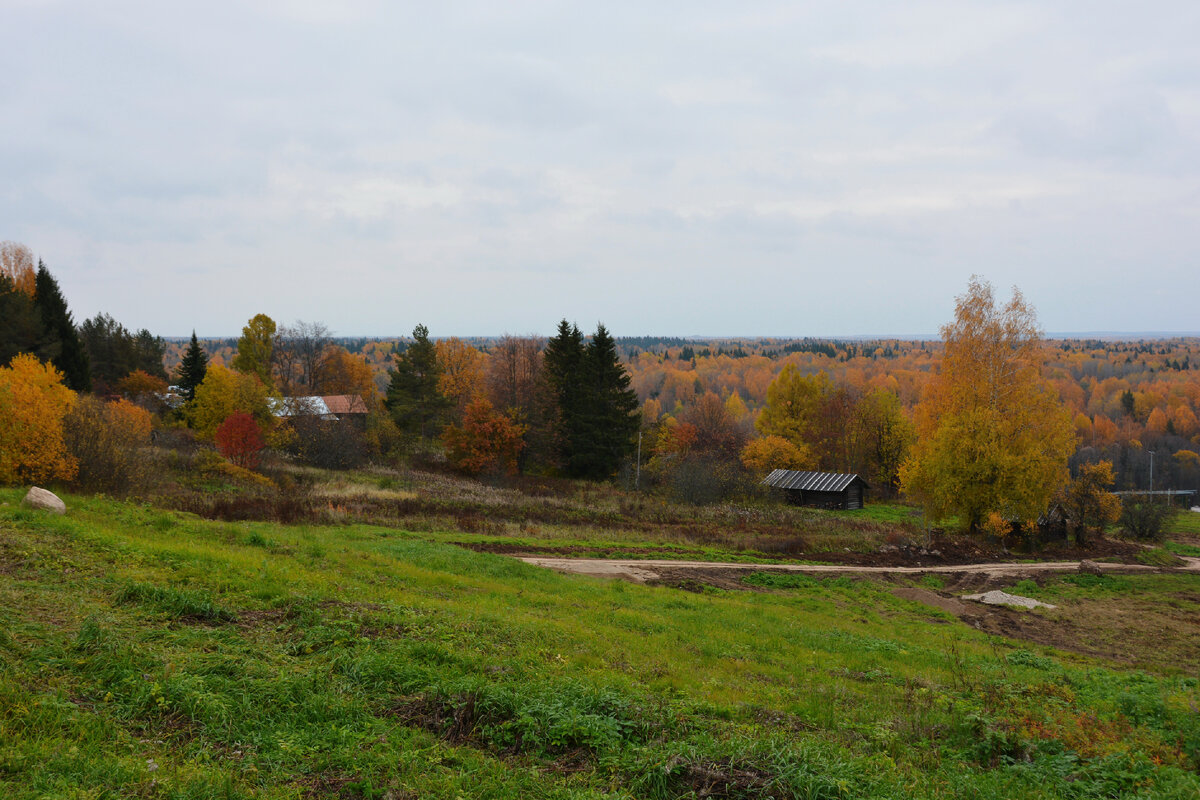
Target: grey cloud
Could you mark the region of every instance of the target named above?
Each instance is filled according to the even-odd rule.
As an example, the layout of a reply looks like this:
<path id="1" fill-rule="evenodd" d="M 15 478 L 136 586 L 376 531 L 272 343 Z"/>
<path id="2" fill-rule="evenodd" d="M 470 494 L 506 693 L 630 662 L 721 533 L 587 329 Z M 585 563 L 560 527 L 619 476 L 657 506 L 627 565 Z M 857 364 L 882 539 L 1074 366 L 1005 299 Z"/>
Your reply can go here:
<path id="1" fill-rule="evenodd" d="M 191 303 L 201 328 L 234 332 L 258 309 L 228 302 L 222 289 L 237 281 L 280 319 L 322 319 L 342 333 L 408 331 L 416 315 L 446 334 L 549 329 L 561 314 L 621 323 L 638 332 L 932 332 L 972 271 L 1028 287 L 1050 328 L 1194 327 L 1193 314 L 1180 297 L 1137 302 L 1127 276 L 1147 263 L 1180 281 L 1195 267 L 1200 68 L 1191 39 L 1200 11 L 1181 1 L 1138 15 L 1122 4 L 995 4 L 892 3 L 645 6 L 622 3 L 321 4 L 298 1 L 259 7 L 214 3 L 31 6 L 5 13 L 14 46 L 0 53 L 0 114 L 21 124 L 0 126 L 0 218 L 67 276 L 78 279 L 77 317 L 103 310 L 167 334 L 180 333 L 174 275 L 208 279 Z M 812 301 L 844 274 L 853 274 L 864 290 L 852 308 Z M 133 264 L 156 279 L 122 285 Z M 1068 302 L 1068 285 L 1090 293 Z M 332 269 L 354 281 L 328 281 Z M 1088 324 L 1089 307 L 1106 316 Z"/>

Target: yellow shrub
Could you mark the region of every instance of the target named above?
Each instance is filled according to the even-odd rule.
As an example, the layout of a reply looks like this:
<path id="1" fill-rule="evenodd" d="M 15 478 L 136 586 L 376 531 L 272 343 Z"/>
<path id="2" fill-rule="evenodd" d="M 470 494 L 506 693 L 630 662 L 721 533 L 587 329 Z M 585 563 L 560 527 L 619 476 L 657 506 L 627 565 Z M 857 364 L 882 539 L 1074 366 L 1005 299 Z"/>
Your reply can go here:
<path id="1" fill-rule="evenodd" d="M 22 354 L 14 358 L 9 366 L 0 368 L 0 484 L 35 483 L 58 479 L 71 479 L 76 473 L 78 465 L 64 443 L 63 420 L 76 401 L 75 393 L 63 385 L 61 373 L 50 364 L 42 364 L 34 355 Z"/>

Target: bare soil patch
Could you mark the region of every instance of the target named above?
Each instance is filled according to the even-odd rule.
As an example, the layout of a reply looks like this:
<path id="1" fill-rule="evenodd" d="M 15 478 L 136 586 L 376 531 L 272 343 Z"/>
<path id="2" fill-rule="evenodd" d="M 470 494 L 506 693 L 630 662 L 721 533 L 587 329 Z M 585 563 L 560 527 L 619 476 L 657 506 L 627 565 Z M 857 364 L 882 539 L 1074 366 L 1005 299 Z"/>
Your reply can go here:
<path id="1" fill-rule="evenodd" d="M 1200 674 L 1200 618 L 1193 603 L 1165 603 L 1163 598 L 1150 598 L 1124 594 L 1112 598 L 1080 600 L 1053 610 L 1039 610 L 1036 614 L 998 607 L 970 621 L 979 629 L 992 634 L 1049 645 L 1059 649 L 1101 658 L 1131 667 L 1159 673 L 1183 673 L 1194 675 Z"/>
<path id="2" fill-rule="evenodd" d="M 1123 593 L 1107 597 L 1078 598 L 1055 608 L 1029 611 L 962 601 L 956 595 L 980 590 L 978 574 L 963 573 L 949 590 L 937 592 L 917 587 L 902 587 L 892 590 L 895 595 L 920 602 L 953 614 L 966 624 L 989 634 L 1042 645 L 1156 673 L 1200 674 L 1200 592 L 1186 592 L 1152 596 Z M 1003 580 L 986 582 L 1008 584 L 1014 579 L 1007 575 Z"/>
<path id="3" fill-rule="evenodd" d="M 957 616 L 967 615 L 973 612 L 972 608 L 965 603 L 952 596 L 917 587 L 901 587 L 892 590 L 892 594 L 898 597 L 919 602 Z"/>
<path id="4" fill-rule="evenodd" d="M 658 577 L 646 580 L 647 585 L 666 586 L 700 593 L 709 587 L 728 590 L 764 592 L 769 590 L 746 583 L 742 580 L 749 572 L 744 570 L 735 571 L 719 568 L 676 568 L 655 566 L 654 572 Z"/>

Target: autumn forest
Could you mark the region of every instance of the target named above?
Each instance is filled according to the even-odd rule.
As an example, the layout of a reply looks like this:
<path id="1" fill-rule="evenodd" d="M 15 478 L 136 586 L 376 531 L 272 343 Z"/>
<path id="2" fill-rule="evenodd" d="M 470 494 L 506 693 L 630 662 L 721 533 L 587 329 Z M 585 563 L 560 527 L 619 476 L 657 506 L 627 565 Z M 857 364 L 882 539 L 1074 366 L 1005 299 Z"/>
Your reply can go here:
<path id="1" fill-rule="evenodd" d="M 941 340 L 689 339 L 612 335 L 601 323 L 589 332 L 564 319 L 552 338 L 516 335 L 461 339 L 416 325 L 409 336 L 345 339 L 319 322 L 284 323 L 262 313 L 251 318 L 238 338 L 177 340 L 129 329 L 105 313 L 75 324 L 56 281 L 22 244 L 4 243 L 0 277 L 0 404 L 6 407 L 0 477 L 6 482 L 55 479 L 103 481 L 76 451 L 99 419 L 146 436 L 151 430 L 178 431 L 215 444 L 235 469 L 252 469 L 267 447 L 322 466 L 350 467 L 370 461 L 415 460 L 473 475 L 548 474 L 639 483 L 690 502 L 717 502 L 743 495 L 775 467 L 862 474 L 877 498 L 909 497 L 940 518 L 957 514 L 974 529 L 992 512 L 1014 519 L 1035 517 L 1048 500 L 1046 488 L 1029 494 L 1015 484 L 971 505 L 960 500 L 979 480 L 938 459 L 984 461 L 1014 459 L 1013 473 L 1043 473 L 1030 481 L 1047 488 L 1088 465 L 1105 464 L 1114 489 L 1200 489 L 1200 339 L 1043 339 L 1033 310 L 1017 292 L 1007 307 L 999 304 L 987 282 L 973 278 Z M 354 427 L 325 425 L 332 413 L 280 411 L 301 398 L 360 397 L 359 423 Z M 34 445 L 22 442 L 31 430 L 59 430 Z M 961 418 L 973 433 L 956 438 L 947 420 Z M 995 441 L 985 447 L 975 434 L 983 428 Z M 1007 420 L 1020 420 L 1010 432 L 997 432 Z M 985 385 L 990 398 L 970 398 Z M 981 423 L 981 409 L 997 419 Z"/>

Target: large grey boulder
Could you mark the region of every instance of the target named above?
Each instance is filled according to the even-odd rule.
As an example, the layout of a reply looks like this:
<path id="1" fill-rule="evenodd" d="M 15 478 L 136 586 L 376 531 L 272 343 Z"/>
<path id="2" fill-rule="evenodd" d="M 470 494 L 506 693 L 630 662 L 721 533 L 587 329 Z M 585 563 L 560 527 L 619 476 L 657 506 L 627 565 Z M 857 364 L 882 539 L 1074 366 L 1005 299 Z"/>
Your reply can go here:
<path id="1" fill-rule="evenodd" d="M 47 490 L 35 486 L 30 488 L 23 500 L 23 505 L 33 508 L 45 510 L 57 514 L 64 514 L 66 510 L 65 503 L 53 493 Z"/>
<path id="2" fill-rule="evenodd" d="M 982 594 L 964 595 L 961 599 L 971 600 L 990 605 L 1000 605 L 1024 608 L 1035 608 L 1042 607 L 1052 609 L 1057 607 L 1034 599 L 1018 595 L 1014 595 L 998 590 L 993 590 Z"/>

